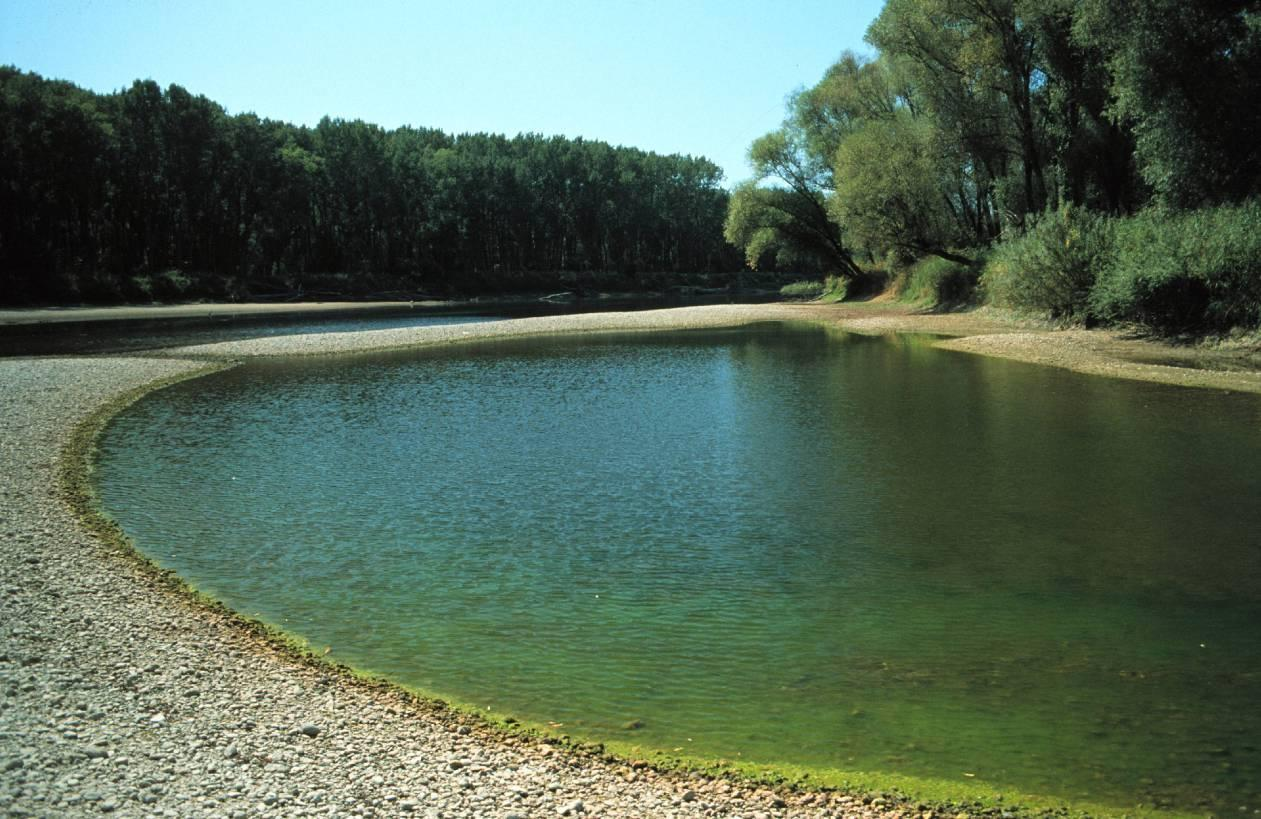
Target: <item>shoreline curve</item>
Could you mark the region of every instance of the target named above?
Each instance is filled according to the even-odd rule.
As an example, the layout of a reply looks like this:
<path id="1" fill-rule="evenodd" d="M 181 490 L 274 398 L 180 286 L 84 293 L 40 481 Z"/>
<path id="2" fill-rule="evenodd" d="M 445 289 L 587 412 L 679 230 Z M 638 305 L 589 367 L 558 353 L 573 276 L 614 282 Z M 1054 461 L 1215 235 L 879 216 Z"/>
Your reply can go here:
<path id="1" fill-rule="evenodd" d="M 0 380 L 8 387 L 0 401 L 0 496 L 5 499 L 0 529 L 0 678 L 8 687 L 0 714 L 0 764 L 5 776 L 0 805 L 9 815 L 155 815 L 319 815 L 357 811 L 367 815 L 597 815 L 608 816 L 904 815 L 910 805 L 838 792 L 793 793 L 756 784 L 655 769 L 637 760 L 611 758 L 599 747 L 575 746 L 482 723 L 450 708 L 317 660 L 285 637 L 196 594 L 147 559 L 123 556 L 125 538 L 94 508 L 87 469 L 96 434 L 112 415 L 149 391 L 257 356 L 334 354 L 541 334 L 730 327 L 766 320 L 814 320 L 857 332 L 950 332 L 949 322 L 804 305 L 756 305 L 535 318 L 482 324 L 286 337 L 172 348 L 149 354 L 0 360 Z M 1216 373 L 1203 386 L 1261 392 L 1256 373 Z M 1021 335 L 999 324 L 981 338 Z M 1010 351 L 1038 346 L 1025 337 Z"/>

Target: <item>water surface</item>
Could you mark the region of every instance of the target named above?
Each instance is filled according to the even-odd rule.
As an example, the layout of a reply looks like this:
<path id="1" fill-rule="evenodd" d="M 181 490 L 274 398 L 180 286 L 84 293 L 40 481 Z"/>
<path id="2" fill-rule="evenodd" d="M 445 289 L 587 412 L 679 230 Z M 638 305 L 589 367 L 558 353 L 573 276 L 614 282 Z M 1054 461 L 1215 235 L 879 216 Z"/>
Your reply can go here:
<path id="1" fill-rule="evenodd" d="M 105 506 L 146 553 L 233 607 L 299 634 L 337 658 L 424 689 L 584 737 L 719 758 L 915 776 L 1099 803 L 1237 812 L 1261 806 L 1261 402 L 1252 397 L 1099 378 L 933 349 L 912 336 L 878 340 L 786 324 L 731 331 L 508 341 L 437 351 L 254 364 L 154 393 L 118 417 L 104 436 L 99 481 Z"/>

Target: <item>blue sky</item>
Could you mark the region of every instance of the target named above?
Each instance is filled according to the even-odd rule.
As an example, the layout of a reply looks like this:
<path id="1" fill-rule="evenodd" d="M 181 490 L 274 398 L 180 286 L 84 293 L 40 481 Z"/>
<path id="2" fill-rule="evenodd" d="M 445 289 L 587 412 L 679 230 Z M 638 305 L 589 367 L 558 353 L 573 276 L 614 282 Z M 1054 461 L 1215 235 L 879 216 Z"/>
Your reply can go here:
<path id="1" fill-rule="evenodd" d="M 596 139 L 662 152 L 706 155 L 725 169 L 729 184 L 749 176 L 745 153 L 750 142 L 782 121 L 785 96 L 795 88 L 815 83 L 845 48 L 868 51 L 861 39 L 884 0 L 806 0 L 702 2 L 645 0 L 524 0 L 461 0 L 409 2 L 236 2 L 66 2 L 58 0 L 0 0 L 0 62 L 107 93 L 142 77 L 177 84 L 222 103 L 230 113 L 245 112 L 310 125 L 325 115 L 359 118 L 391 128 L 407 124 L 449 131 L 534 132 Z"/>

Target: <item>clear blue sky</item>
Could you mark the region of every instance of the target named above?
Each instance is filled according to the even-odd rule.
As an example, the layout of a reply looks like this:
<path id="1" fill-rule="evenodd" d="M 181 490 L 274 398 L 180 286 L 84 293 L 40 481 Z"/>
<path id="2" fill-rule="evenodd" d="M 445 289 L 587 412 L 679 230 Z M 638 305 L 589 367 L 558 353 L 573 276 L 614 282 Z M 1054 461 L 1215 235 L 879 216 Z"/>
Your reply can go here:
<path id="1" fill-rule="evenodd" d="M 785 96 L 797 87 L 812 85 L 845 48 L 868 51 L 861 39 L 884 0 L 679 1 L 675 0 L 461 0 L 402 2 L 243 1 L 199 2 L 69 2 L 65 0 L 0 0 L 0 62 L 105 93 L 149 77 L 164 87 L 174 82 L 221 103 L 232 113 L 245 112 L 310 125 L 325 115 L 364 120 L 390 128 L 407 124 L 449 131 L 534 132 L 597 139 L 661 152 L 706 155 L 725 169 L 729 184 L 749 176 L 745 153 L 750 141 L 781 123 Z"/>

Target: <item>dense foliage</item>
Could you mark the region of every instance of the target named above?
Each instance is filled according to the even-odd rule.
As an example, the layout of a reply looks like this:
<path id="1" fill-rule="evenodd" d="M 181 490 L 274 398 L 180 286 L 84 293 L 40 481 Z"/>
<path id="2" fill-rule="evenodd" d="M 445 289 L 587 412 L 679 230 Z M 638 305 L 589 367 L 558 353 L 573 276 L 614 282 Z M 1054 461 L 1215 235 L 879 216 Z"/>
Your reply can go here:
<path id="1" fill-rule="evenodd" d="M 325 118 L 313 129 L 243 114 L 231 116 L 208 98 L 145 80 L 115 94 L 100 95 L 12 68 L 0 68 L 0 301 L 7 303 L 168 299 L 197 295 L 233 298 L 281 293 L 486 293 L 557 287 L 651 287 L 680 275 L 738 270 L 740 257 L 722 239 L 727 200 L 719 167 L 702 158 L 661 155 L 579 139 L 461 134 L 406 127 L 388 131 L 368 123 Z"/>
<path id="2" fill-rule="evenodd" d="M 1089 297 L 1097 272 L 1109 264 L 1114 230 L 1112 220 L 1079 207 L 1067 205 L 1034 219 L 1025 232 L 999 244 L 987 262 L 983 279 L 987 294 L 993 302 L 1006 306 L 1047 311 L 1052 317 L 1072 319 L 1086 317 Z"/>
<path id="3" fill-rule="evenodd" d="M 1114 243 L 1105 265 L 1100 266 L 1088 300 L 1092 314 L 1103 320 L 1135 320 L 1160 329 L 1178 331 L 1205 329 L 1212 330 L 1261 326 L 1261 203 L 1252 202 L 1238 206 L 1223 206 L 1173 213 L 1151 210 L 1116 222 Z"/>
<path id="4" fill-rule="evenodd" d="M 756 176 L 735 189 L 725 231 L 753 265 L 767 259 L 810 258 L 822 272 L 856 278 L 861 262 L 887 258 L 904 267 L 931 255 L 952 262 L 914 269 L 959 272 L 994 248 L 986 269 L 987 290 L 997 301 L 1065 317 L 1144 322 L 1156 326 L 1255 324 L 1261 319 L 1261 247 L 1247 239 L 1261 185 L 1261 0 L 888 0 L 866 34 L 877 55 L 869 59 L 847 52 L 815 86 L 793 95 L 782 128 L 757 140 L 750 150 Z M 968 275 L 927 276 L 964 284 Z"/>

